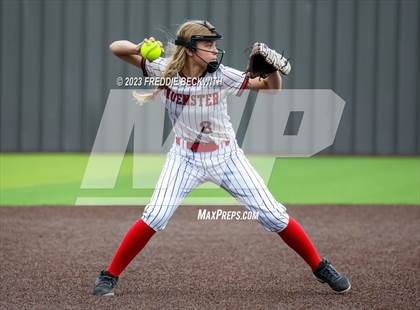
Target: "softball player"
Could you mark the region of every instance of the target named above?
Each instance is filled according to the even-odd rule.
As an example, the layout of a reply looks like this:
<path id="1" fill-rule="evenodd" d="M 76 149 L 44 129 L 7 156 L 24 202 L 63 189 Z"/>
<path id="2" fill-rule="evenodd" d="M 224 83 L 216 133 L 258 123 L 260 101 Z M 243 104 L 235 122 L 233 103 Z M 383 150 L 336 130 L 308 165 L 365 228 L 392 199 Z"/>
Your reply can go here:
<path id="1" fill-rule="evenodd" d="M 143 248 L 155 233 L 164 229 L 181 201 L 196 187 L 205 182 L 209 181 L 219 185 L 234 197 L 248 210 L 258 213 L 258 221 L 268 231 L 277 233 L 287 245 L 297 252 L 309 266 L 318 280 L 326 283 L 337 293 L 347 292 L 351 286 L 349 280 L 335 269 L 328 260 L 321 258 L 307 235 L 298 222 L 287 214 L 285 207 L 274 198 L 259 175 L 246 158 L 236 141 L 234 131 L 227 112 L 226 94 L 240 95 L 244 89 L 282 89 L 282 81 L 278 70 L 263 78 L 253 78 L 237 70 L 221 64 L 224 52 L 216 47 L 216 41 L 223 38 L 209 22 L 193 20 L 180 25 L 175 42 L 176 48 L 172 56 L 168 58 L 159 58 L 152 63 L 138 55 L 142 43 L 136 45 L 128 41 L 116 41 L 111 44 L 110 49 L 115 55 L 140 68 L 145 76 L 170 78 L 205 77 L 222 83 L 203 85 L 197 80 L 189 79 L 187 85 L 174 85 L 162 87 L 157 96 L 164 103 L 173 124 L 175 140 L 169 153 L 152 197 L 141 218 L 132 225 L 123 239 L 107 269 L 102 271 L 96 280 L 93 294 L 104 296 L 114 295 L 113 291 L 120 275 L 130 262 Z M 276 51 L 270 50 L 272 56 Z"/>

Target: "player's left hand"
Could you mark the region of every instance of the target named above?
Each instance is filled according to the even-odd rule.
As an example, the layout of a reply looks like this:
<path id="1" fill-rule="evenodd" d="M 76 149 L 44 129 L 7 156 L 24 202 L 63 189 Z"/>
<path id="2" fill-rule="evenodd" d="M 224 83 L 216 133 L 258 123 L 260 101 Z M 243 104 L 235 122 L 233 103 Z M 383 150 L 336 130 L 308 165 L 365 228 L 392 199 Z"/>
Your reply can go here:
<path id="1" fill-rule="evenodd" d="M 260 77 L 265 78 L 267 75 L 276 71 L 280 71 L 283 75 L 287 75 L 291 72 L 291 67 L 290 63 L 286 57 L 282 54 L 277 53 L 275 50 L 268 48 L 267 44 L 256 42 L 253 46 L 249 59 L 248 64 L 246 71 L 247 75 L 251 78 Z"/>

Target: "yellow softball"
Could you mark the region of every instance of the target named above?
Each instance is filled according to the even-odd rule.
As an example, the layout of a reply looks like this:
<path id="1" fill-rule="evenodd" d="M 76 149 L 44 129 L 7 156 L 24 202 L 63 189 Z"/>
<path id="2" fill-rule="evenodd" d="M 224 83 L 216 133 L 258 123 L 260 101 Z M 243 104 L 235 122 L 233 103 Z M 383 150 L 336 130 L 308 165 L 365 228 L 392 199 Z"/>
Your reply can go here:
<path id="1" fill-rule="evenodd" d="M 161 48 L 160 44 L 156 41 L 147 41 L 142 44 L 140 52 L 141 56 L 152 62 L 161 56 Z"/>

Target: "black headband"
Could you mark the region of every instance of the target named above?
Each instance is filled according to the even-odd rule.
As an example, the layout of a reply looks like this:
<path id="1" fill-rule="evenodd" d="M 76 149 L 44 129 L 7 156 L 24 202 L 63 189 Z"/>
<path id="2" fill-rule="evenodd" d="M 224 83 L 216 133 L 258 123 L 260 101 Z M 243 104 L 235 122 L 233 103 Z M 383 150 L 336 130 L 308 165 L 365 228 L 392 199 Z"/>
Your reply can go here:
<path id="1" fill-rule="evenodd" d="M 186 41 L 186 40 L 180 37 L 177 37 L 175 41 L 175 45 L 182 46 L 187 47 L 185 48 L 195 49 L 197 40 L 198 41 L 212 41 L 219 40 L 223 38 L 215 29 L 215 27 L 208 22 L 207 21 L 203 21 L 197 23 L 207 28 L 210 32 L 214 33 L 214 35 L 194 35 L 192 36 L 190 41 Z"/>

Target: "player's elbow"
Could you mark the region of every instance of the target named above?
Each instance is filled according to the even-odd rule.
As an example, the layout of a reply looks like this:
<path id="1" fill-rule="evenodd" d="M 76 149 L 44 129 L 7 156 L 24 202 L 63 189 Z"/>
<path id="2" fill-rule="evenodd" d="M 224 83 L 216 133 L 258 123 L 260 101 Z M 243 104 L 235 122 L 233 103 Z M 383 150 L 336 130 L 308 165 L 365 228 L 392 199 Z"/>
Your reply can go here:
<path id="1" fill-rule="evenodd" d="M 126 41 L 122 40 L 118 40 L 120 41 L 115 41 L 110 44 L 109 47 L 109 48 L 113 54 L 117 56 L 121 56 L 127 54 L 127 46 Z"/>
<path id="2" fill-rule="evenodd" d="M 109 47 L 110 51 L 114 54 L 117 55 L 118 53 L 118 45 L 119 41 L 115 41 L 113 42 L 109 45 Z"/>
<path id="3" fill-rule="evenodd" d="M 269 81 L 265 80 L 264 83 L 264 85 L 262 89 L 269 90 L 281 90 L 282 88 L 282 84 L 281 80 L 271 81 L 273 80 Z"/>
<path id="4" fill-rule="evenodd" d="M 266 79 L 267 89 L 279 90 L 282 89 L 282 79 L 278 71 L 277 71 L 272 74 Z"/>
<path id="5" fill-rule="evenodd" d="M 273 83 L 265 83 L 265 85 L 264 89 L 271 90 L 280 90 L 282 87 L 281 83 L 275 82 Z"/>

